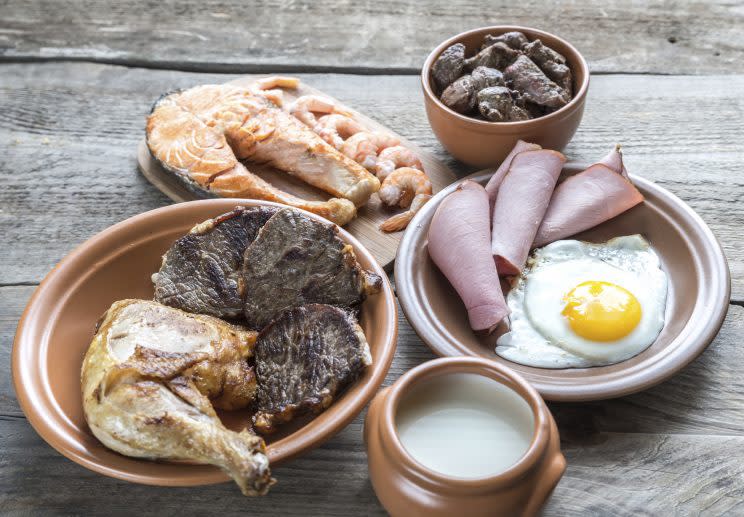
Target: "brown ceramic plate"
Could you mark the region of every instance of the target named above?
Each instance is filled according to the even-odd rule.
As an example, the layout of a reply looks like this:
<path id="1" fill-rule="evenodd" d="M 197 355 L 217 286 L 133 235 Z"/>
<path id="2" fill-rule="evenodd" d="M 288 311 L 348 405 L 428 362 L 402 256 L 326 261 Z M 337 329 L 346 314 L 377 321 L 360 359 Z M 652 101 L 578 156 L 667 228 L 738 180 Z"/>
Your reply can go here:
<path id="1" fill-rule="evenodd" d="M 175 240 L 197 223 L 230 210 L 239 204 L 247 206 L 268 205 L 272 203 L 249 200 L 217 199 L 182 203 L 147 212 L 118 223 L 90 239 L 61 261 L 35 291 L 19 323 L 12 352 L 12 369 L 16 393 L 22 409 L 35 429 L 50 445 L 75 462 L 100 473 L 130 481 L 156 485 L 185 486 L 228 481 L 228 476 L 215 467 L 182 463 L 154 462 L 126 457 L 104 447 L 89 431 L 83 415 L 80 387 L 80 371 L 84 354 L 92 338 L 95 324 L 112 302 L 126 298 L 152 298 L 153 292 L 150 275 L 158 270 L 162 255 Z M 346 231 L 341 230 L 340 237 L 352 245 L 362 266 L 375 272 L 383 278 L 383 292 L 367 299 L 363 305 L 360 320 L 371 349 L 373 364 L 329 409 L 312 420 L 306 419 L 269 440 L 268 453 L 273 466 L 321 444 L 347 425 L 376 393 L 390 366 L 395 350 L 397 330 L 397 316 L 394 296 L 386 274 L 366 249 Z M 223 422 L 232 429 L 243 429 L 252 415 L 246 411 L 222 412 Z"/>
<path id="2" fill-rule="evenodd" d="M 725 257 L 718 242 L 708 227 L 694 211 L 673 194 L 645 179 L 633 175 L 632 180 L 645 197 L 644 202 L 618 217 L 575 237 L 581 240 L 600 242 L 616 236 L 641 233 L 659 254 L 669 281 L 665 325 L 655 342 L 639 355 L 615 365 L 580 369 L 546 369 L 524 366 L 498 357 L 494 352 L 496 336 L 478 337 L 470 329 L 464 306 L 454 290 L 428 256 L 427 235 L 430 221 L 441 200 L 456 188 L 456 183 L 442 191 L 421 209 L 409 226 L 401 242 L 395 265 L 396 290 L 402 308 L 414 329 L 435 353 L 444 356 L 468 355 L 489 358 L 506 365 L 523 375 L 546 399 L 558 401 L 588 401 L 622 396 L 645 389 L 670 377 L 698 356 L 715 337 L 726 315 L 730 294 L 730 275 Z M 485 184 L 491 173 L 477 173 L 467 178 Z M 570 175 L 586 168 L 579 165 L 568 165 L 563 172 Z"/>

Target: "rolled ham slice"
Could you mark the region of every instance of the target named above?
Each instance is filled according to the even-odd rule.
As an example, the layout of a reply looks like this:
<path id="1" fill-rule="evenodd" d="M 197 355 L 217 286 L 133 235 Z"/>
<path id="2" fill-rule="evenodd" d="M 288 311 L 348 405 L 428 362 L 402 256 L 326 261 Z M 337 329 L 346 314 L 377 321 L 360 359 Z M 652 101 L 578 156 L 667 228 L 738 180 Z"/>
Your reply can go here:
<path id="1" fill-rule="evenodd" d="M 499 187 L 507 173 L 514 157 L 518 154 L 525 151 L 540 150 L 541 146 L 536 144 L 530 143 L 520 140 L 519 139 L 515 146 L 510 152 L 489 180 L 485 187 L 485 189 L 488 194 L 491 207 L 493 207 Z"/>
<path id="2" fill-rule="evenodd" d="M 621 175 L 626 178 L 630 178 L 624 165 L 622 156 L 621 145 L 617 144 L 614 149 L 607 154 L 599 163 L 605 165 L 617 173 Z"/>
<path id="3" fill-rule="evenodd" d="M 542 149 L 521 152 L 512 159 L 508 172 L 499 186 L 493 210 L 492 241 L 492 252 L 499 275 L 518 275 L 525 263 L 536 234 L 546 211 L 558 178 L 566 160 L 565 156 L 557 151 Z"/>
<path id="4" fill-rule="evenodd" d="M 442 201 L 434 215 L 428 233 L 428 251 L 433 261 L 451 283 L 464 303 L 467 310 L 470 324 L 473 330 L 492 332 L 509 313 L 501 288 L 498 274 L 491 254 L 488 195 L 481 185 L 468 180 L 462 183 L 455 192 L 449 195 Z"/>
<path id="5" fill-rule="evenodd" d="M 556 188 L 542 222 L 534 240 L 534 247 L 542 246 L 551 242 L 565 238 L 598 225 L 622 213 L 643 201 L 643 196 L 629 180 L 621 174 L 624 169 L 621 161 L 619 170 L 611 168 L 603 163 L 595 164 L 584 171 L 566 179 Z"/>

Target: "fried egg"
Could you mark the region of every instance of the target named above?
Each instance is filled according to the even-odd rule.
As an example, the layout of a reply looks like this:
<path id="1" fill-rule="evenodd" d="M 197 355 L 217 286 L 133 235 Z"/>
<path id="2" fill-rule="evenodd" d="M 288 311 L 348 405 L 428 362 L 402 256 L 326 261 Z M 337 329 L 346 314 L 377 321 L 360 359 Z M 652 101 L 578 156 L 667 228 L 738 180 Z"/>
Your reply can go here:
<path id="1" fill-rule="evenodd" d="M 525 365 L 547 368 L 577 368 L 612 364 L 631 358 L 646 349 L 654 342 L 664 326 L 667 291 L 667 279 L 657 255 L 645 239 L 639 235 L 616 237 L 605 243 L 595 244 L 572 240 L 558 241 L 536 250 L 507 296 L 511 323 L 510 331 L 498 339 L 496 353 L 503 358 Z"/>

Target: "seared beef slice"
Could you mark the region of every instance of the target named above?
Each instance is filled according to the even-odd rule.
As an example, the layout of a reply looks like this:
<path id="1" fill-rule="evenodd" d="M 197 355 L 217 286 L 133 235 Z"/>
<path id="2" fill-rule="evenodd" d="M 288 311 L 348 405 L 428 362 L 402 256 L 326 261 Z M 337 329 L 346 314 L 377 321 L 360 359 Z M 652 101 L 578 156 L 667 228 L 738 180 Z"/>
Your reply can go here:
<path id="1" fill-rule="evenodd" d="M 378 292 L 382 282 L 380 277 L 361 268 L 350 245 L 345 244 L 337 235 L 338 226 L 317 221 L 293 209 L 282 209 L 265 224 L 252 244 L 246 249 L 243 275 L 245 290 L 244 315 L 250 328 L 261 329 L 284 310 L 310 303 L 321 303 L 354 309 L 365 299 L 366 295 Z"/>
<path id="2" fill-rule="evenodd" d="M 220 317 L 235 317 L 243 313 L 243 287 L 241 283 L 240 273 L 246 248 L 255 238 L 259 230 L 278 209 L 271 207 L 257 207 L 251 208 L 239 207 L 232 211 L 197 225 L 185 236 L 177 240 L 165 255 L 159 272 L 152 277 L 155 287 L 155 301 L 193 313 L 204 314 Z"/>
<path id="3" fill-rule="evenodd" d="M 272 432 L 277 425 L 290 421 L 294 416 L 308 412 L 318 413 L 329 406 L 340 389 L 356 379 L 362 370 L 373 361 L 362 329 L 348 312 L 333 306 L 318 304 L 309 304 L 285 312 L 261 332 L 256 343 L 255 353 L 258 384 L 258 409 L 254 419 L 254 425 L 257 430 L 264 433 Z"/>

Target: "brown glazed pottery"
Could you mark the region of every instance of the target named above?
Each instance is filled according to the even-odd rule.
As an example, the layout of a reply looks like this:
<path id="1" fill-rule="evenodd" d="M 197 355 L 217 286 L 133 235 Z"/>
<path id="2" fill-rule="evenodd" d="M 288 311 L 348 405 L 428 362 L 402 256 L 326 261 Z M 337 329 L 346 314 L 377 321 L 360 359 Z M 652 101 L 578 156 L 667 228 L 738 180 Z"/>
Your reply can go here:
<path id="1" fill-rule="evenodd" d="M 367 449 L 370 478 L 379 500 L 392 516 L 448 516 L 455 515 L 478 516 L 526 516 L 535 515 L 550 495 L 564 472 L 566 463 L 560 449 L 559 435 L 552 415 L 533 387 L 512 370 L 493 361 L 477 358 L 460 357 L 432 360 L 412 369 L 375 397 L 368 411 L 364 428 L 364 436 Z M 518 462 L 502 473 L 491 477 L 472 479 L 453 478 L 431 470 L 415 460 L 402 446 L 396 431 L 396 413 L 400 401 L 416 384 L 434 377 L 454 373 L 470 373 L 489 377 L 516 391 L 529 405 L 533 413 L 535 422 L 533 439 L 528 450 Z M 457 447 L 457 423 L 453 422 L 452 428 L 440 430 L 452 434 L 453 446 Z"/>
<path id="2" fill-rule="evenodd" d="M 539 144 L 545 148 L 559 150 L 563 149 L 573 136 L 582 119 L 589 83 L 589 68 L 584 58 L 571 44 L 553 34 L 526 27 L 501 25 L 476 29 L 459 34 L 443 42 L 430 53 L 423 66 L 421 78 L 426 112 L 433 131 L 446 150 L 460 161 L 478 167 L 487 167 L 497 165 L 504 159 L 519 139 Z M 465 44 L 467 57 L 473 55 L 479 48 L 486 34 L 501 34 L 511 31 L 521 31 L 531 41 L 538 37 L 543 43 L 565 56 L 573 75 L 574 87 L 574 97 L 567 105 L 554 112 L 539 118 L 514 122 L 493 122 L 476 119 L 457 113 L 444 105 L 435 94 L 431 80 L 431 67 L 442 52 L 455 43 Z"/>
<path id="3" fill-rule="evenodd" d="M 459 182 L 438 193 L 415 216 L 401 242 L 395 264 L 396 291 L 402 308 L 413 328 L 434 352 L 442 356 L 472 356 L 488 358 L 510 367 L 522 375 L 549 401 L 586 401 L 618 397 L 643 390 L 670 377 L 698 356 L 716 336 L 726 315 L 730 294 L 730 273 L 720 244 L 702 219 L 680 199 L 654 183 L 637 176 L 630 177 L 645 198 L 644 202 L 615 218 L 574 237 L 579 240 L 602 242 L 614 237 L 639 233 L 645 237 L 659 256 L 668 278 L 668 290 L 664 328 L 652 345 L 635 357 L 610 366 L 569 369 L 543 369 L 516 364 L 497 356 L 494 351 L 497 335 L 476 335 L 469 326 L 465 308 L 455 291 L 431 260 L 427 250 L 427 235 L 430 221 L 441 200 L 457 188 Z M 479 172 L 467 178 L 485 185 L 491 173 Z M 583 165 L 569 164 L 564 169 L 564 174 L 571 174 L 586 169 Z"/>
<path id="4" fill-rule="evenodd" d="M 81 398 L 80 373 L 83 357 L 92 338 L 96 322 L 114 301 L 126 298 L 152 299 L 153 291 L 150 275 L 159 269 L 162 256 L 175 240 L 188 232 L 195 224 L 233 209 L 236 205 L 253 206 L 274 204 L 255 200 L 216 199 L 176 204 L 141 214 L 114 225 L 87 241 L 61 261 L 39 286 L 28 304 L 17 329 L 12 355 L 12 368 L 15 390 L 22 409 L 35 429 L 50 445 L 72 460 L 94 471 L 129 481 L 158 485 L 181 486 L 206 484 L 227 481 L 229 477 L 216 467 L 172 462 L 154 462 L 123 456 L 106 448 L 92 435 L 85 422 Z M 370 254 L 354 237 L 341 228 L 339 237 L 352 245 L 362 266 L 375 272 L 383 278 L 383 292 L 367 298 L 362 307 L 360 320 L 371 349 L 373 364 L 330 408 L 313 419 L 301 421 L 268 440 L 268 455 L 273 466 L 319 445 L 346 426 L 373 397 L 386 375 L 394 355 L 397 331 L 397 316 L 394 296 L 386 274 Z M 244 429 L 252 415 L 247 411 L 233 411 L 220 414 L 225 425 L 235 430 Z M 308 217 L 322 220 L 317 216 L 307 213 Z"/>

